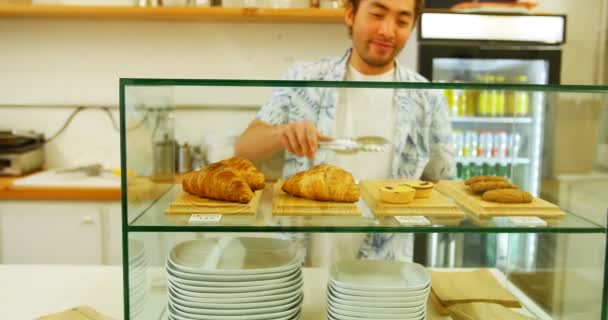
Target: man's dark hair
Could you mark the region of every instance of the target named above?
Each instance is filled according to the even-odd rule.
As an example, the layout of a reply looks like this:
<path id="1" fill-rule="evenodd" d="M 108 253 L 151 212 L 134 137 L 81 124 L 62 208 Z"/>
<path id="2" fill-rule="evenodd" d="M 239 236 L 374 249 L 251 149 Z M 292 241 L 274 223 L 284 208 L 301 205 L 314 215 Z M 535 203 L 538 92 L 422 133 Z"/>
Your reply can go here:
<path id="1" fill-rule="evenodd" d="M 424 0 L 414 0 L 414 22 L 418 20 L 423 10 L 424 6 Z M 346 9 L 348 6 L 352 6 L 355 14 L 357 13 L 360 3 L 363 0 L 345 0 L 344 4 L 345 4 Z M 348 26 L 349 35 L 353 36 L 352 35 L 352 28 Z"/>

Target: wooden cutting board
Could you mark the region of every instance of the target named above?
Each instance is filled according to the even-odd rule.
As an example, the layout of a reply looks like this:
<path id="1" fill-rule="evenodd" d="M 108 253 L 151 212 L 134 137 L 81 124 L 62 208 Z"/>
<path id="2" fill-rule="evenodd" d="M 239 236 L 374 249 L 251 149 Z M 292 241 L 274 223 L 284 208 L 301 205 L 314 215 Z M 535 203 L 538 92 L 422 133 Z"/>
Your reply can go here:
<path id="1" fill-rule="evenodd" d="M 380 193 L 379 189 L 384 186 L 393 186 L 399 184 L 406 183 L 408 180 L 366 180 L 361 182 L 361 191 L 363 199 L 371 210 L 378 216 L 422 216 L 438 218 L 464 218 L 464 213 L 459 206 L 450 199 L 444 196 L 435 190 L 433 190 L 431 197 L 422 199 L 415 199 L 412 203 L 406 204 L 393 204 L 384 202 L 380 200 Z"/>
<path id="2" fill-rule="evenodd" d="M 454 199 L 457 203 L 465 208 L 479 218 L 487 218 L 505 216 L 533 216 L 545 219 L 557 219 L 562 218 L 566 215 L 558 206 L 538 198 L 533 198 L 532 203 L 522 204 L 507 204 L 491 202 L 482 200 L 481 195 L 474 193 L 469 187 L 465 185 L 463 181 L 448 181 L 446 180 L 439 183 L 435 186 L 436 190 Z"/>
<path id="3" fill-rule="evenodd" d="M 361 212 L 356 203 L 335 202 L 323 201 L 318 201 L 296 197 L 285 193 L 281 188 L 284 180 L 278 180 L 273 187 L 273 215 L 280 216 L 360 216 Z"/>
<path id="4" fill-rule="evenodd" d="M 192 214 L 211 214 L 234 215 L 254 215 L 257 213 L 258 207 L 263 190 L 256 190 L 252 199 L 248 204 L 244 204 L 203 198 L 183 192 L 177 197 L 165 211 L 165 214 L 171 215 Z"/>

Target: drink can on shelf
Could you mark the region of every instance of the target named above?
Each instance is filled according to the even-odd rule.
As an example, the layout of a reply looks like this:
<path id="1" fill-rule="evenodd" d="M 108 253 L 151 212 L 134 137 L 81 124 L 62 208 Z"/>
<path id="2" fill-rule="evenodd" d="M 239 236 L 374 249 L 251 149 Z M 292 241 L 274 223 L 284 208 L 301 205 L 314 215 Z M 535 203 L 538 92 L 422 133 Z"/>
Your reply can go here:
<path id="1" fill-rule="evenodd" d="M 482 167 L 483 175 L 488 176 L 494 176 L 496 171 L 494 166 L 488 163 L 483 162 Z"/>
<path id="2" fill-rule="evenodd" d="M 495 175 L 498 176 L 502 177 L 506 179 L 510 179 L 511 172 L 510 168 L 511 168 L 510 164 L 502 163 L 501 164 L 500 162 L 495 165 Z"/>
<path id="3" fill-rule="evenodd" d="M 483 174 L 483 168 L 481 164 L 478 164 L 471 162 L 469 165 L 470 170 L 469 168 L 470 175 L 471 177 L 484 175 Z"/>

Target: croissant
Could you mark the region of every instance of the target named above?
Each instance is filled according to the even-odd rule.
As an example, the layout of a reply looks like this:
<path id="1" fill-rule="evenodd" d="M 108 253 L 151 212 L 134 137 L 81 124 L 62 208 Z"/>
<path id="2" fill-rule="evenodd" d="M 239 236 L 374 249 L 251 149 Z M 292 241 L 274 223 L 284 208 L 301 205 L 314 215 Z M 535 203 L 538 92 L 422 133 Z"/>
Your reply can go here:
<path id="1" fill-rule="evenodd" d="M 483 200 L 501 203 L 528 203 L 532 202 L 533 198 L 531 194 L 522 190 L 516 189 L 496 189 L 494 190 L 486 191 L 482 196 Z"/>
<path id="2" fill-rule="evenodd" d="M 263 189 L 265 184 L 265 178 L 263 173 L 257 170 L 251 161 L 247 159 L 238 157 L 233 157 L 219 162 L 230 167 L 234 171 L 248 183 L 252 190 L 256 190 Z"/>
<path id="3" fill-rule="evenodd" d="M 500 181 L 480 181 L 482 182 L 477 182 L 470 185 L 471 190 L 472 190 L 477 193 L 479 193 L 491 190 L 498 189 L 517 189 L 517 186 L 512 184 L 508 182 Z"/>
<path id="4" fill-rule="evenodd" d="M 314 200 L 326 201 L 349 202 L 354 202 L 358 201 L 360 194 L 359 186 L 355 183 L 353 176 L 348 172 L 335 166 L 322 164 L 313 167 L 307 171 L 300 172 L 286 180 L 282 186 L 282 190 L 287 193 L 296 196 Z"/>
<path id="5" fill-rule="evenodd" d="M 247 203 L 252 199 L 253 193 L 246 181 L 239 176 L 229 167 L 220 163 L 215 163 L 204 167 L 197 171 L 190 172 L 183 177 L 182 184 L 183 190 L 190 194 L 212 199 L 223 200 L 232 202 Z"/>

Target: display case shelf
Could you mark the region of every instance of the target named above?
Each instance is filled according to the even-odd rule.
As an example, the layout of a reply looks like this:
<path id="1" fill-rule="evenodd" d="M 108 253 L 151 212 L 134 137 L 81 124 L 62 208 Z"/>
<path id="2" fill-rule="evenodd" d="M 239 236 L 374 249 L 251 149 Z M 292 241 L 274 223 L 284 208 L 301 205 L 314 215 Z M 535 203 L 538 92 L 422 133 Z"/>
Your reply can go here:
<path id="1" fill-rule="evenodd" d="M 494 123 L 505 124 L 527 124 L 532 123 L 532 118 L 528 117 L 462 117 L 452 116 L 450 118 L 451 122 L 456 123 L 479 123 L 490 124 Z"/>
<path id="2" fill-rule="evenodd" d="M 477 157 L 457 157 L 456 160 L 459 163 L 467 164 L 472 163 L 480 165 L 486 163 L 492 165 L 503 164 L 526 165 L 530 163 L 530 158 L 499 158 Z"/>
<path id="3" fill-rule="evenodd" d="M 34 5 L 0 4 L 0 17 L 27 18 L 80 19 L 115 20 L 160 20 L 191 21 L 195 20 L 206 21 L 253 22 L 277 22 L 342 23 L 344 11 L 339 9 L 299 8 L 295 9 L 271 8 L 235 8 L 213 7 L 148 7 L 126 6 L 88 6 L 66 5 Z"/>
<path id="4" fill-rule="evenodd" d="M 580 217 L 573 213 L 568 213 L 564 219 L 553 222 L 545 227 L 523 227 L 512 224 L 508 217 L 500 217 L 479 221 L 467 216 L 463 219 L 430 219 L 432 226 L 403 226 L 393 217 L 379 217 L 374 215 L 363 201 L 359 201 L 357 205 L 361 210 L 361 216 L 276 216 L 272 214 L 272 198 L 271 185 L 267 186 L 262 196 L 257 214 L 250 216 L 223 215 L 219 223 L 201 224 L 190 224 L 188 215 L 167 215 L 163 212 L 177 196 L 182 192 L 181 185 L 174 185 L 160 198 L 133 218 L 128 227 L 129 232 L 264 232 L 268 233 L 279 232 L 369 232 L 389 233 L 400 232 L 431 233 L 464 233 L 468 232 L 491 233 L 602 233 L 606 230 L 601 226 Z"/>

